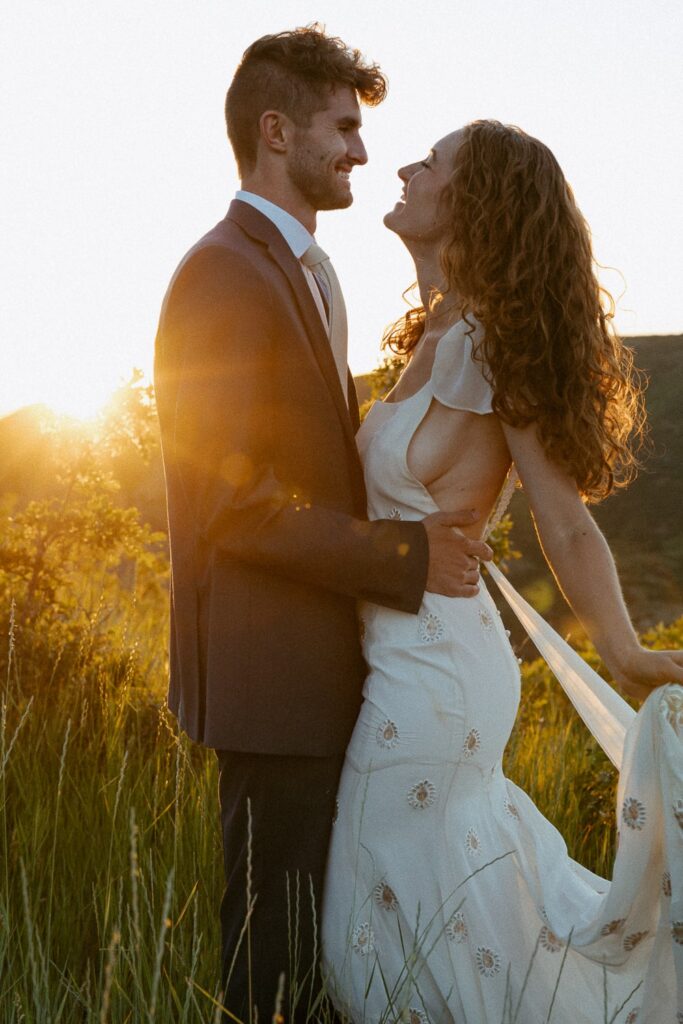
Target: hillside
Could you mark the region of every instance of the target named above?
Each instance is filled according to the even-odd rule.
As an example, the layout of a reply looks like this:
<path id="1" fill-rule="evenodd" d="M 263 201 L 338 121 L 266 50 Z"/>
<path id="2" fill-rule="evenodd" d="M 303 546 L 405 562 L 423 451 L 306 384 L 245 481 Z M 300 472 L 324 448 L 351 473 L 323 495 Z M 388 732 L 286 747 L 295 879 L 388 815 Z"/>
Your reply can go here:
<path id="1" fill-rule="evenodd" d="M 615 554 L 628 603 L 639 628 L 680 615 L 683 605 L 683 420 L 680 397 L 683 392 L 683 335 L 629 339 L 636 352 L 637 364 L 647 372 L 650 381 L 646 397 L 653 448 L 639 477 L 627 491 L 615 495 L 593 511 Z M 56 457 L 75 425 L 56 420 L 47 409 L 37 406 L 23 409 L 0 420 L 0 498 L 12 494 L 21 502 L 31 498 L 49 496 L 57 492 Z M 544 562 L 535 536 L 523 493 L 514 497 L 511 510 L 515 524 L 512 538 L 525 557 L 511 565 L 511 579 L 564 633 L 576 628 Z M 120 503 L 138 507 L 144 519 L 157 529 L 165 528 L 163 477 L 157 442 L 153 442 L 151 463 L 147 464 L 133 444 L 108 462 L 121 486 Z M 356 378 L 361 402 L 369 396 L 372 375 Z"/>
<path id="2" fill-rule="evenodd" d="M 649 380 L 646 397 L 652 449 L 645 457 L 644 466 L 634 483 L 625 491 L 619 492 L 591 510 L 609 542 L 616 559 L 625 595 L 636 624 L 641 628 L 680 614 L 683 607 L 683 444 L 683 336 L 629 338 L 635 351 L 637 365 L 647 373 Z M 513 500 L 511 511 L 515 524 L 513 538 L 525 557 L 511 566 L 510 577 L 516 586 L 525 591 L 544 607 L 544 614 L 565 630 L 573 629 L 574 622 L 545 564 L 536 539 L 525 498 L 520 492 Z"/>

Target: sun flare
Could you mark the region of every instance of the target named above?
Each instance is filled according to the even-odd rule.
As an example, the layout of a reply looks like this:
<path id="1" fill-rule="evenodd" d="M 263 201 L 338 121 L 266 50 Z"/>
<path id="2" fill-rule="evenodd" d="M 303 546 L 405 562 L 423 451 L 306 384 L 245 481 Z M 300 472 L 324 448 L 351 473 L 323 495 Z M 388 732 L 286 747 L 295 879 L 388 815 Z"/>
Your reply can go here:
<path id="1" fill-rule="evenodd" d="M 111 395 L 98 396 L 76 396 L 72 399 L 62 397 L 51 399 L 45 402 L 51 411 L 57 415 L 87 423 L 97 419 L 104 409 Z"/>
<path id="2" fill-rule="evenodd" d="M 69 388 L 63 386 L 63 381 L 59 381 L 59 388 L 49 389 L 44 389 L 38 401 L 46 406 L 56 415 L 79 421 L 86 424 L 97 419 L 111 399 L 115 390 L 111 385 L 103 384 L 99 386 L 78 387 Z"/>

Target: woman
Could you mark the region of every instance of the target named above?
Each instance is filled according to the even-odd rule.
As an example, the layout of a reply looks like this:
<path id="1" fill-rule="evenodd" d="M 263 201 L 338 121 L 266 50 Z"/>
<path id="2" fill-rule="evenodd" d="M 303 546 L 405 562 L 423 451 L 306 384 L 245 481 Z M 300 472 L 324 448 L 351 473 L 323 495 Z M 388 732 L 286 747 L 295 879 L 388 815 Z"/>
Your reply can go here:
<path id="1" fill-rule="evenodd" d="M 329 862 L 323 928 L 324 954 L 334 1000 L 352 1020 L 490 1024 L 552 1020 L 557 1024 L 683 1021 L 679 989 L 683 978 L 683 688 L 669 685 L 652 696 L 629 732 L 619 800 L 621 840 L 611 884 L 569 859 L 563 839 L 523 792 L 503 777 L 501 761 L 519 701 L 519 668 L 494 605 L 483 586 L 474 599 L 451 599 L 427 593 L 418 617 L 371 605 L 361 608 L 368 665 L 365 700 L 347 753 Z M 440 140 L 425 160 L 402 168 L 403 198 L 384 219 L 414 257 L 423 307 L 403 319 L 389 339 L 410 361 L 389 398 L 374 405 L 359 434 L 372 518 L 419 519 L 439 508 L 474 507 L 482 513 L 471 534 L 481 538 L 512 466 L 523 483 L 547 559 L 613 677 L 625 692 L 643 698 L 662 683 L 683 683 L 683 652 L 650 652 L 640 646 L 626 611 L 610 552 L 585 506 L 627 482 L 637 464 L 628 439 L 642 427 L 642 405 L 628 353 L 613 334 L 593 268 L 589 233 L 556 161 L 544 145 L 515 128 L 481 120 Z"/>

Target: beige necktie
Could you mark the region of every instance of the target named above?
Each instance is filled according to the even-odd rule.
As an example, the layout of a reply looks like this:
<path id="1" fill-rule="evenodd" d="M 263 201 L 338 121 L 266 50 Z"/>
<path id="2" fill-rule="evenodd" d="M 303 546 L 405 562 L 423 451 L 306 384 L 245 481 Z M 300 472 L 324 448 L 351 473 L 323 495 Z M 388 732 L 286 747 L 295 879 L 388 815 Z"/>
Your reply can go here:
<path id="1" fill-rule="evenodd" d="M 331 347 L 344 397 L 348 404 L 347 387 L 347 322 L 345 305 L 339 281 L 328 256 L 321 247 L 313 243 L 301 257 L 302 262 L 315 273 L 319 273 L 327 286 L 330 310 L 329 334 Z"/>

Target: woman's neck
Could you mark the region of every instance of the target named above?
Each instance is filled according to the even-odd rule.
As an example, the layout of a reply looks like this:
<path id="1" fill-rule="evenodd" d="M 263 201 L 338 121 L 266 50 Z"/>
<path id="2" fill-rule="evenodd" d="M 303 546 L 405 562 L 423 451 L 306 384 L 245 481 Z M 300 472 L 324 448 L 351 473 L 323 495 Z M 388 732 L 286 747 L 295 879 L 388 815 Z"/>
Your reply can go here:
<path id="1" fill-rule="evenodd" d="M 460 298 L 445 280 L 440 265 L 438 253 L 432 249 L 428 252 L 414 255 L 418 287 L 422 304 L 426 310 L 425 335 L 432 329 L 442 331 L 461 319 L 462 305 Z"/>

